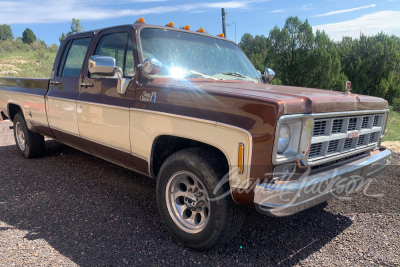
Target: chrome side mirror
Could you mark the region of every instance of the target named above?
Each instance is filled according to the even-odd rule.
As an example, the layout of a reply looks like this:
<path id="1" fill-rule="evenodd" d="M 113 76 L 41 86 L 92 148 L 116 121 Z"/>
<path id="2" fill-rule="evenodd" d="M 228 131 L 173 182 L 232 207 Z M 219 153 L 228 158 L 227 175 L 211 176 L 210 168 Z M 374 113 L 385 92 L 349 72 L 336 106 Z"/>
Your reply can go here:
<path id="1" fill-rule="evenodd" d="M 123 73 L 122 69 L 116 66 L 116 62 L 115 58 L 107 56 L 94 55 L 89 58 L 89 65 L 88 69 L 91 74 L 93 74 L 110 77 L 111 76 L 116 76 L 118 79 L 117 88 L 117 92 L 121 95 L 125 94 L 130 83 L 132 79 L 123 78 Z"/>
<path id="2" fill-rule="evenodd" d="M 275 72 L 271 69 L 270 68 L 266 68 L 264 72 L 264 75 L 263 75 L 265 82 L 269 82 L 268 83 L 272 81 L 275 75 Z"/>
<path id="3" fill-rule="evenodd" d="M 94 55 L 89 58 L 88 67 L 89 73 L 94 74 L 106 76 L 114 76 L 115 74 L 116 62 L 115 58 L 107 56 Z"/>
<path id="4" fill-rule="evenodd" d="M 146 77 L 150 78 L 149 75 L 154 75 L 160 72 L 161 68 L 162 68 L 162 64 L 158 59 L 154 58 L 148 58 L 142 63 L 137 66 L 146 76 Z"/>

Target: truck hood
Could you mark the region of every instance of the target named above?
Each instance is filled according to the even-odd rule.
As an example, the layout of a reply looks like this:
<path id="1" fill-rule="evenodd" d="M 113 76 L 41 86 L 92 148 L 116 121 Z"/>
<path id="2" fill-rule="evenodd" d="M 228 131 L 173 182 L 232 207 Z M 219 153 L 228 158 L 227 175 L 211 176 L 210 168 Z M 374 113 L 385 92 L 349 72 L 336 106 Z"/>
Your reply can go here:
<path id="1" fill-rule="evenodd" d="M 266 99 L 279 102 L 283 106 L 284 114 L 299 114 L 320 113 L 365 110 L 380 110 L 388 108 L 388 102 L 381 98 L 334 91 L 300 87 L 282 86 L 263 84 L 237 82 L 202 82 L 197 85 L 197 81 L 194 85 L 205 91 L 215 91 L 224 92 L 232 94 L 237 94 L 254 98 Z"/>

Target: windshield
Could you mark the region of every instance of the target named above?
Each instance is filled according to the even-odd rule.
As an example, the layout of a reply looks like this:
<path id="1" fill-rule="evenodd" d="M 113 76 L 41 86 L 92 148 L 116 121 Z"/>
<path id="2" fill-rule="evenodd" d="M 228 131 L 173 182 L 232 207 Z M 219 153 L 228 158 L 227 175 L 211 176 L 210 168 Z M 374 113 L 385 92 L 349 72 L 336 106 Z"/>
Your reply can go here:
<path id="1" fill-rule="evenodd" d="M 215 38 L 191 33 L 187 33 L 179 31 L 151 28 L 143 28 L 140 33 L 140 37 L 142 49 L 143 61 L 149 58 L 155 58 L 161 61 L 163 65 L 161 71 L 154 77 L 166 77 L 191 79 L 189 78 L 220 80 L 240 80 L 245 81 L 260 82 L 260 76 L 239 48 L 233 43 Z"/>

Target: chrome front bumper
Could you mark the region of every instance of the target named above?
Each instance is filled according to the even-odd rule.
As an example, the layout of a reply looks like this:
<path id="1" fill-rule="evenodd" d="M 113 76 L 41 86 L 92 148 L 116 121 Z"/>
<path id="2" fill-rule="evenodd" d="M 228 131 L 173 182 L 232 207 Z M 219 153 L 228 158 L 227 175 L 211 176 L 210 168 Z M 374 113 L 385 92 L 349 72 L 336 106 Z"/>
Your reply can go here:
<path id="1" fill-rule="evenodd" d="M 310 176 L 291 182 L 280 184 L 264 183 L 256 185 L 255 192 L 254 203 L 258 212 L 273 216 L 287 216 L 309 208 L 336 196 L 341 197 L 353 192 L 362 185 L 367 182 L 367 179 L 375 176 L 386 168 L 390 161 L 391 151 L 386 149 L 363 159 L 341 166 L 337 168 Z"/>

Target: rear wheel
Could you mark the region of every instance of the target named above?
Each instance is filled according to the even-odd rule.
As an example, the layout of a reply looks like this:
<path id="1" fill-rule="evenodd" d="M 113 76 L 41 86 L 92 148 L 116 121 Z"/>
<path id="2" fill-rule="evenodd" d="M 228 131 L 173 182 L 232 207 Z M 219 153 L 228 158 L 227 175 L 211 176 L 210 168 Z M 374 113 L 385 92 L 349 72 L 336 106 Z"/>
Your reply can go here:
<path id="1" fill-rule="evenodd" d="M 43 155 L 45 148 L 44 137 L 41 135 L 33 132 L 28 129 L 22 113 L 21 112 L 16 114 L 13 120 L 14 127 L 14 135 L 18 151 L 26 158 L 34 158 Z"/>
<path id="2" fill-rule="evenodd" d="M 241 227 L 244 219 L 244 208 L 234 202 L 230 194 L 230 189 L 228 180 L 221 180 L 225 176 L 227 171 L 224 165 L 226 165 L 223 161 L 215 159 L 215 155 L 204 149 L 196 148 L 192 148 L 177 152 L 169 157 L 161 167 L 157 184 L 157 200 L 160 213 L 166 227 L 173 237 L 184 245 L 197 250 L 208 250 L 223 244 L 227 242 L 237 234 Z"/>

